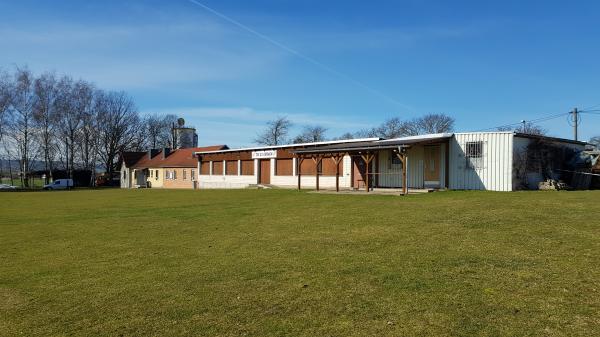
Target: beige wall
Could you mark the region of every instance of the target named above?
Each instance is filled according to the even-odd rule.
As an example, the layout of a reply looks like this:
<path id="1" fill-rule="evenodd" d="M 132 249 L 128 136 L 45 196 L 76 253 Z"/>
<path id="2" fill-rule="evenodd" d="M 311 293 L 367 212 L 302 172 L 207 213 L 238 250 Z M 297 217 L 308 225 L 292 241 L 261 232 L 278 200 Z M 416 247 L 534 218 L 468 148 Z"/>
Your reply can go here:
<path id="1" fill-rule="evenodd" d="M 164 180 L 162 187 L 167 188 L 184 188 L 193 189 L 195 185 L 193 181 L 197 180 L 198 175 L 197 168 L 164 168 L 163 176 Z M 175 172 L 175 178 L 170 178 L 173 176 L 173 172 Z M 192 175 L 192 171 L 195 173 Z M 169 178 L 166 177 L 169 176 Z"/>
<path id="2" fill-rule="evenodd" d="M 147 180 L 150 184 L 151 188 L 159 188 L 163 187 L 164 181 L 164 169 L 160 168 L 151 168 L 148 175 Z"/>

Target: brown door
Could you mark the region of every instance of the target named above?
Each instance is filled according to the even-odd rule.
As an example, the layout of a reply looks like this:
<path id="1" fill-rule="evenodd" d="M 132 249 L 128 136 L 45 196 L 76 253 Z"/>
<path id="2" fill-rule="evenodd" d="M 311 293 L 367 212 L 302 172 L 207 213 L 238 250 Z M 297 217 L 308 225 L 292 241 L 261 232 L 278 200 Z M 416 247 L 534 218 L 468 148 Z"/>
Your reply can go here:
<path id="1" fill-rule="evenodd" d="M 432 146 L 424 146 L 424 180 L 427 185 L 434 185 L 439 184 L 440 178 L 441 150 L 439 145 Z"/>
<path id="2" fill-rule="evenodd" d="M 362 158 L 358 157 L 353 157 L 353 173 L 352 171 L 353 178 L 352 183 L 353 183 L 352 187 L 359 189 L 365 187 L 366 179 L 366 164 Z"/>
<path id="3" fill-rule="evenodd" d="M 262 184 L 270 184 L 270 160 L 268 159 L 262 159 L 264 160 L 260 160 L 260 164 L 259 183 Z"/>

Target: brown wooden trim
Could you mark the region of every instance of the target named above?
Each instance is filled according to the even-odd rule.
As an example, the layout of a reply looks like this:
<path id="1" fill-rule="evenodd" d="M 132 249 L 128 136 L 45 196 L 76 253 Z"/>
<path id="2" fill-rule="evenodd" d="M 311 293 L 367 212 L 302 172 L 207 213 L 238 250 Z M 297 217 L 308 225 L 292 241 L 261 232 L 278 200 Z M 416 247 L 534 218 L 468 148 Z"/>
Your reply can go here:
<path id="1" fill-rule="evenodd" d="M 297 168 L 298 186 L 298 190 L 301 190 L 301 170 L 302 162 L 304 161 L 304 157 L 300 156 L 299 156 L 297 160 Z"/>
<path id="2" fill-rule="evenodd" d="M 312 159 L 314 161 L 315 165 L 315 170 L 316 186 L 316 190 L 318 191 L 320 190 L 319 181 L 319 175 L 320 177 L 319 170 L 319 165 L 321 164 L 323 157 L 321 156 L 313 156 Z"/>
<path id="3" fill-rule="evenodd" d="M 339 178 L 340 174 L 339 165 L 343 158 L 343 156 L 333 156 L 335 157 L 331 157 L 331 158 L 334 162 L 336 169 L 336 191 L 339 192 Z"/>

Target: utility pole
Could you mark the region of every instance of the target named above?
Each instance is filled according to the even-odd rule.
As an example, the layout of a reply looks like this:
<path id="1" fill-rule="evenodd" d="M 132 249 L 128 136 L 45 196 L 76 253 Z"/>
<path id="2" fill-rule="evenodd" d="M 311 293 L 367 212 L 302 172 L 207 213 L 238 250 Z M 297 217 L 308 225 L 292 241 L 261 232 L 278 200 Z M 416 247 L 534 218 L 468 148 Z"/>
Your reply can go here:
<path id="1" fill-rule="evenodd" d="M 573 116 L 573 122 L 574 140 L 577 141 L 578 139 L 578 109 L 576 108 L 574 108 L 572 112 L 571 112 Z"/>

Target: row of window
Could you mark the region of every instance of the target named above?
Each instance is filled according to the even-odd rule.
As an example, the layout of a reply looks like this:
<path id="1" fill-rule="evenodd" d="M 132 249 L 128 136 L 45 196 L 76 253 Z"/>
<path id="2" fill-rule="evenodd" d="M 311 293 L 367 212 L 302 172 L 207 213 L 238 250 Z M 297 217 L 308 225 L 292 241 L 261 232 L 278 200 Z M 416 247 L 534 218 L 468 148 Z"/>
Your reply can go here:
<path id="1" fill-rule="evenodd" d="M 178 180 L 177 175 L 178 171 L 176 170 L 165 170 L 165 179 L 170 180 Z M 192 169 L 190 171 L 190 178 L 193 182 L 194 181 L 196 180 L 195 171 L 196 170 Z M 183 168 L 182 173 L 182 177 L 183 181 L 188 179 L 187 170 Z M 158 169 L 156 172 L 156 179 L 158 179 Z"/>
<path id="2" fill-rule="evenodd" d="M 222 161 L 209 161 L 201 162 L 201 175 L 207 175 L 211 174 L 211 164 L 212 166 L 212 175 L 238 175 L 238 163 L 237 159 L 232 161 L 225 161 L 225 166 Z M 336 164 L 330 159 L 326 158 L 321 161 L 317 167 L 312 159 L 304 159 L 301 166 L 301 173 L 304 175 L 314 175 L 316 170 L 321 175 L 329 175 L 334 176 L 336 173 Z M 294 171 L 292 159 L 277 159 L 274 161 L 275 165 L 275 176 L 293 176 Z M 240 160 L 240 175 L 244 176 L 248 175 L 250 176 L 254 175 L 254 160 Z M 343 163 L 339 162 L 339 169 L 340 175 L 343 171 Z"/>

